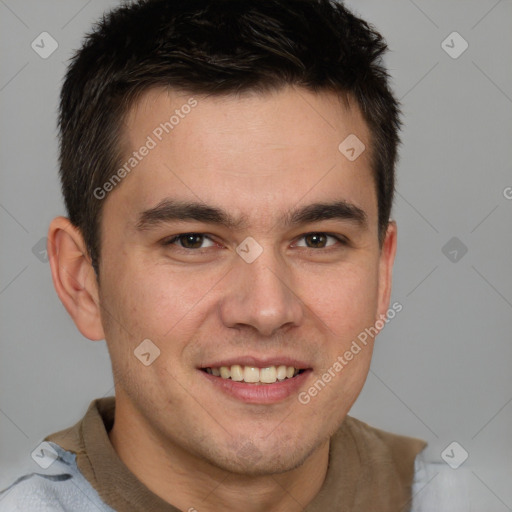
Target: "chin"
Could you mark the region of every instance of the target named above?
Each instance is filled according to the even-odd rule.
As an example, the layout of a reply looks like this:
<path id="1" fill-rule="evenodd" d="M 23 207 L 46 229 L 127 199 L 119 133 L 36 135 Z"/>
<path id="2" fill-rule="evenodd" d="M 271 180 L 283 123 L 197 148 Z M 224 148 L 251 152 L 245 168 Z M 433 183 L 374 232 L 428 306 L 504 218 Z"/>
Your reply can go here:
<path id="1" fill-rule="evenodd" d="M 300 467 L 319 446 L 322 442 L 320 441 L 313 445 L 314 441 L 310 441 L 310 447 L 305 446 L 303 440 L 298 440 L 292 443 L 260 443 L 247 439 L 238 445 L 229 447 L 230 455 L 212 457 L 211 463 L 221 469 L 235 474 L 253 477 L 258 476 L 268 476 L 288 472 Z"/>
<path id="2" fill-rule="evenodd" d="M 295 456 L 284 460 L 276 460 L 275 457 L 262 457 L 258 460 L 244 460 L 240 458 L 228 461 L 222 461 L 225 463 L 219 463 L 219 461 L 215 461 L 215 465 L 222 469 L 231 473 L 250 477 L 267 476 L 285 473 L 301 466 L 305 461 L 307 456 L 303 457 L 299 459 Z"/>

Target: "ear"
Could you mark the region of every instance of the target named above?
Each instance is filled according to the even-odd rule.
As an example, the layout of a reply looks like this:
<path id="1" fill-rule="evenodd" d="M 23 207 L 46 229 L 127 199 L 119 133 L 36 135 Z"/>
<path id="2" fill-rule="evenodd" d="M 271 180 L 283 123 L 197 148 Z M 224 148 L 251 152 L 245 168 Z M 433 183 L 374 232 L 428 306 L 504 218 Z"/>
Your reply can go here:
<path id="1" fill-rule="evenodd" d="M 84 241 L 80 231 L 66 217 L 57 217 L 50 224 L 48 235 L 48 253 L 54 287 L 61 301 L 81 333 L 86 337 L 92 340 L 99 340 L 104 339 L 104 333 L 101 321 L 100 306 L 97 279 L 88 255 Z"/>
<path id="2" fill-rule="evenodd" d="M 379 259 L 379 290 L 378 309 L 377 314 L 379 319 L 383 314 L 385 317 L 389 307 L 391 293 L 392 279 L 392 270 L 396 252 L 397 242 L 397 227 L 395 221 L 390 221 L 388 225 L 384 241 L 383 242 Z"/>

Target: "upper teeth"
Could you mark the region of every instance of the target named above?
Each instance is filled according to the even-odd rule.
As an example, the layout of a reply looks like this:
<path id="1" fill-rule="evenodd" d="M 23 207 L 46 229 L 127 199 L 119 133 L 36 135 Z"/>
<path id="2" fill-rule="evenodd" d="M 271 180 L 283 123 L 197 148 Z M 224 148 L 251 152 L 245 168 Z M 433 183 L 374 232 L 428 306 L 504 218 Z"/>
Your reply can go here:
<path id="1" fill-rule="evenodd" d="M 243 381 L 249 383 L 274 383 L 278 380 L 282 380 L 293 377 L 300 371 L 292 366 L 279 365 L 281 366 L 271 366 L 263 368 L 249 366 L 233 365 L 231 367 L 223 366 L 219 368 L 206 368 L 206 371 L 210 374 L 226 379 L 230 378 L 234 381 Z"/>

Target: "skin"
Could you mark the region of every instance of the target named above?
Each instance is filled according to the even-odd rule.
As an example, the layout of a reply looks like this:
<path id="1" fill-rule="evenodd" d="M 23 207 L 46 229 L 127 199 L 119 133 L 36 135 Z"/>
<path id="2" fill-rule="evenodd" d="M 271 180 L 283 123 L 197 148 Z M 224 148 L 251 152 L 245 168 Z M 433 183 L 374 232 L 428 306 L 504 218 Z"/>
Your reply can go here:
<path id="1" fill-rule="evenodd" d="M 367 377 L 373 348 L 372 341 L 306 405 L 299 403 L 297 392 L 276 404 L 249 404 L 220 392 L 197 369 L 222 357 L 285 355 L 307 361 L 311 370 L 298 392 L 307 390 L 348 349 L 354 339 L 388 310 L 392 268 L 396 246 L 396 225 L 390 222 L 382 247 L 378 244 L 377 199 L 370 163 L 370 133 L 356 105 L 342 103 L 334 94 L 289 87 L 271 93 L 216 97 L 194 96 L 198 103 L 104 200 L 101 234 L 100 283 L 96 280 L 81 234 L 65 217 L 54 218 L 49 231 L 51 268 L 56 291 L 82 334 L 91 340 L 107 339 L 116 383 L 116 417 L 110 440 L 123 462 L 152 492 L 182 510 L 300 511 L 310 503 L 321 487 L 327 470 L 329 438 L 340 425 L 359 394 Z M 191 96 L 151 89 L 132 108 L 126 120 L 125 142 L 128 157 L 164 121 Z M 140 213 L 157 205 L 164 198 L 201 202 L 245 219 L 245 225 L 236 228 L 189 220 L 174 221 L 137 230 Z M 307 205 L 343 200 L 366 212 L 366 223 L 338 218 L 291 226 L 282 223 L 283 214 Z M 200 250 L 161 243 L 175 235 L 192 232 L 209 234 Z M 338 145 L 351 133 L 364 142 L 367 149 L 352 163 L 338 151 Z M 160 356 L 146 367 L 133 354 L 137 346 L 147 337 L 160 349 Z M 250 235 L 264 250 L 253 263 L 247 264 L 235 250 Z M 324 247 L 311 247 L 305 233 L 328 233 Z M 249 455 L 241 456 L 243 447 L 251 446 Z M 329 236 L 339 236 L 345 244 Z"/>

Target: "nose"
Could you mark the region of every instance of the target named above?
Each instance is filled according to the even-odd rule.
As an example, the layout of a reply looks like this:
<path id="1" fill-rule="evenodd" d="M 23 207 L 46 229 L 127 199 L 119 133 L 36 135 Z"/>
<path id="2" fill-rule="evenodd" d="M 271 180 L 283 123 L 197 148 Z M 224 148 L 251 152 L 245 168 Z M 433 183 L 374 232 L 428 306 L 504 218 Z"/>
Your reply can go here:
<path id="1" fill-rule="evenodd" d="M 282 260 L 270 251 L 264 251 L 254 262 L 248 263 L 241 258 L 237 259 L 232 270 L 228 275 L 229 281 L 227 285 L 226 294 L 221 302 L 220 309 L 221 320 L 225 326 L 238 329 L 249 326 L 254 329 L 262 336 L 271 336 L 280 329 L 301 325 L 304 314 L 304 305 L 294 289 L 290 270 Z"/>

